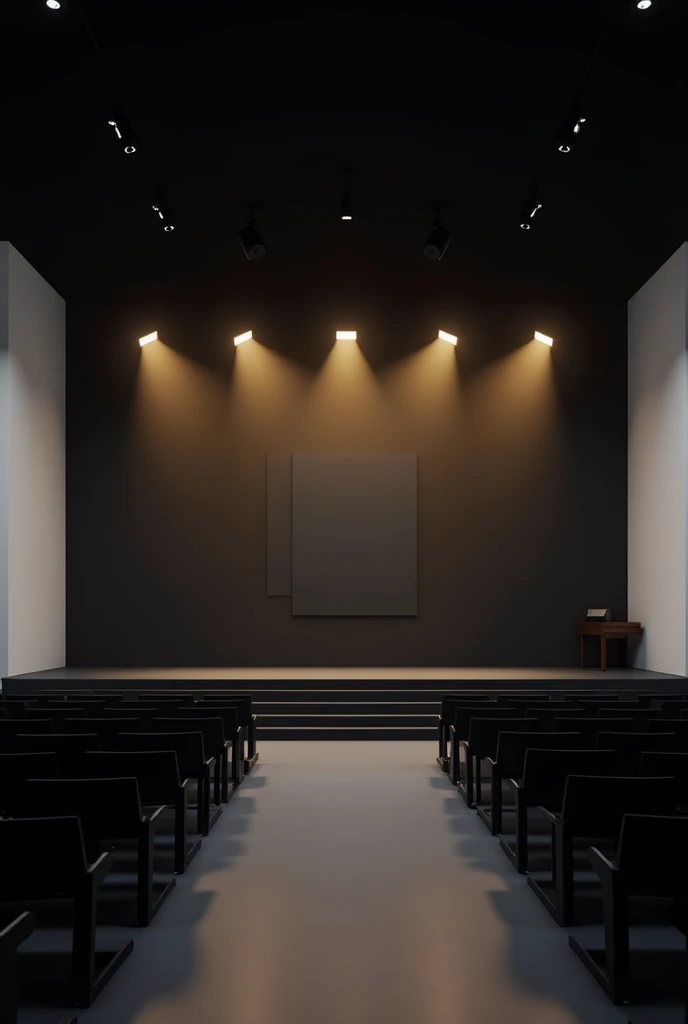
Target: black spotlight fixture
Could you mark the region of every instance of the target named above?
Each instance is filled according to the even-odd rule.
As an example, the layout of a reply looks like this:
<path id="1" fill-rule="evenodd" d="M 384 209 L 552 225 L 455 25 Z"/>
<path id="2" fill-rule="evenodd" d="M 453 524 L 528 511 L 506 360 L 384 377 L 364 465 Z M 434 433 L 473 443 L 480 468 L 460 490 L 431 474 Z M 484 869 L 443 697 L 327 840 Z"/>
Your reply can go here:
<path id="1" fill-rule="evenodd" d="M 353 208 L 351 195 L 349 185 L 349 170 L 345 169 L 344 173 L 345 177 L 345 186 L 340 209 L 340 219 L 343 221 L 353 221 Z"/>
<path id="2" fill-rule="evenodd" d="M 424 243 L 422 251 L 424 256 L 428 259 L 433 260 L 440 260 L 446 251 L 452 236 L 451 230 L 440 221 L 438 214 Z"/>
<path id="3" fill-rule="evenodd" d="M 522 208 L 520 215 L 519 221 L 521 229 L 525 231 L 530 230 L 533 225 L 533 220 L 538 212 L 542 207 L 542 203 L 537 193 L 537 189 L 533 187 L 526 202 Z"/>
<path id="4" fill-rule="evenodd" d="M 246 225 L 238 233 L 241 246 L 248 260 L 256 260 L 265 256 L 267 249 L 264 241 L 260 233 L 257 222 L 254 215 L 254 208 L 251 204 L 249 207 L 249 219 Z"/>
<path id="5" fill-rule="evenodd" d="M 151 205 L 153 210 L 165 232 L 169 233 L 175 230 L 175 219 L 169 206 L 160 190 L 158 190 L 154 200 Z"/>
<path id="6" fill-rule="evenodd" d="M 558 151 L 563 154 L 569 154 L 576 143 L 579 137 L 582 127 L 586 122 L 587 118 L 581 111 L 579 106 L 576 106 L 567 116 L 558 133 L 557 132 L 556 143 Z"/>
<path id="7" fill-rule="evenodd" d="M 129 155 L 135 153 L 138 147 L 138 141 L 132 128 L 127 119 L 121 116 L 109 118 L 108 123 L 114 132 L 119 143 L 123 149 L 125 154 Z"/>

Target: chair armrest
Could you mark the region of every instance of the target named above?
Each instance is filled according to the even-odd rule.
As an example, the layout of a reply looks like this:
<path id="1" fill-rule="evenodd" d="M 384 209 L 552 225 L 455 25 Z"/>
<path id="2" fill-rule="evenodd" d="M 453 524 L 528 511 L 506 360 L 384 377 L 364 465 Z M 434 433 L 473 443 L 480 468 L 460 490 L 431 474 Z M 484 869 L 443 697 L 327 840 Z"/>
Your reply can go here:
<path id="1" fill-rule="evenodd" d="M 36 919 L 34 914 L 27 912 L 22 912 L 4 928 L 0 932 L 0 949 L 5 950 L 6 948 L 15 949 L 34 931 L 36 923 Z"/>
<path id="2" fill-rule="evenodd" d="M 86 875 L 91 877 L 97 886 L 101 883 L 110 869 L 112 861 L 112 853 L 105 852 L 99 856 L 97 860 L 88 866 Z"/>
<path id="3" fill-rule="evenodd" d="M 559 819 L 559 815 L 549 810 L 543 806 L 539 804 L 538 809 L 542 815 L 551 825 L 555 825 Z"/>
<path id="4" fill-rule="evenodd" d="M 506 778 L 507 787 L 515 792 L 518 791 L 523 790 L 523 785 L 522 781 L 516 779 L 510 778 Z"/>
<path id="5" fill-rule="evenodd" d="M 214 767 L 216 763 L 216 757 L 212 756 L 205 759 L 205 766 L 210 769 Z"/>
<path id="6" fill-rule="evenodd" d="M 611 861 L 596 847 L 590 847 L 587 852 L 592 867 L 600 877 L 619 872 L 619 868 Z"/>
<path id="7" fill-rule="evenodd" d="M 151 813 L 144 817 L 144 821 L 147 821 L 152 824 L 162 815 L 166 808 L 165 805 L 161 805 L 156 808 Z"/>
<path id="8" fill-rule="evenodd" d="M 497 763 L 495 759 L 489 757 L 485 758 L 485 759 L 492 768 L 494 768 L 495 767 Z"/>
<path id="9" fill-rule="evenodd" d="M 186 790 L 190 788 L 190 784 L 191 780 L 188 778 L 186 778 L 181 781 L 180 787 L 182 790 Z"/>

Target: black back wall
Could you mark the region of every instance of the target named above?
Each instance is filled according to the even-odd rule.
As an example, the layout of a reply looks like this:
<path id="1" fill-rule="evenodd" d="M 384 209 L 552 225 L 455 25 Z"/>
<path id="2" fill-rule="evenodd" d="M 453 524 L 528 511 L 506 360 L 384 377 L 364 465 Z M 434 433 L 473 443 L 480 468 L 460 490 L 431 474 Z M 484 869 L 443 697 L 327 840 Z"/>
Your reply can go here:
<path id="1" fill-rule="evenodd" d="M 159 303 L 146 306 L 72 306 L 68 326 L 68 661 L 71 666 L 372 665 L 570 665 L 578 658 L 574 626 L 589 605 L 610 605 L 618 618 L 626 616 L 626 415 L 625 306 L 467 302 L 450 293 L 396 292 L 371 279 L 346 289 L 340 280 L 287 293 L 229 295 L 225 305 Z M 265 597 L 265 456 L 272 451 L 417 451 L 419 458 L 419 613 L 416 619 L 292 619 L 290 600 Z M 358 329 L 359 343 L 333 342 L 337 327 Z M 156 328 L 165 343 L 139 348 L 137 338 Z M 434 339 L 440 327 L 460 335 L 457 349 Z M 553 350 L 531 340 L 535 328 L 556 336 Z M 231 337 L 250 327 L 256 339 L 235 350 Z"/>

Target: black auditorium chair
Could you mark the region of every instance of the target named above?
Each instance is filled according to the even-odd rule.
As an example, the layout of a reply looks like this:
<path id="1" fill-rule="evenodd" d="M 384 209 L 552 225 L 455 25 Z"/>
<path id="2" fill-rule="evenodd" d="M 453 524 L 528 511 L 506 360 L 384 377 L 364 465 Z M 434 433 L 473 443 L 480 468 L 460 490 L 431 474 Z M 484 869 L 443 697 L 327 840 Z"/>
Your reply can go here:
<path id="1" fill-rule="evenodd" d="M 43 708 L 34 710 L 28 708 L 26 712 L 26 717 L 32 717 L 41 718 L 50 717 L 54 724 L 55 731 L 59 731 L 59 727 L 62 722 L 68 718 L 81 718 L 86 717 L 86 711 L 82 708 L 63 705 L 59 707 Z"/>
<path id="2" fill-rule="evenodd" d="M 482 803 L 482 761 L 486 758 L 494 757 L 500 732 L 507 730 L 514 731 L 525 730 L 534 731 L 538 724 L 532 719 L 517 717 L 515 713 L 514 716 L 471 717 L 469 726 L 467 739 L 458 741 L 459 750 L 463 752 L 466 774 L 465 787 L 460 780 L 457 789 L 469 807 Z"/>
<path id="3" fill-rule="evenodd" d="M 572 718 L 584 718 L 588 712 L 584 709 L 573 706 L 564 706 L 559 702 L 549 702 L 551 704 L 534 707 L 525 704 L 522 712 L 526 717 L 535 719 L 540 723 L 540 727 L 545 729 L 552 730 L 555 718 L 565 716 Z"/>
<path id="4" fill-rule="evenodd" d="M 558 813 L 541 806 L 540 811 L 552 830 L 552 876 L 550 881 L 535 880 L 531 874 L 527 882 L 560 926 L 569 926 L 574 923 L 574 843 L 583 839 L 615 845 L 618 841 L 623 818 L 626 813 L 647 814 L 676 814 L 679 799 L 677 782 L 671 778 L 569 776 L 566 781 L 561 809 Z"/>
<path id="5" fill-rule="evenodd" d="M 39 733 L 46 734 L 54 732 L 52 719 L 48 718 L 40 719 L 17 719 L 4 719 L 0 720 L 0 743 L 6 746 L 8 741 L 20 734 L 25 733 Z"/>
<path id="6" fill-rule="evenodd" d="M 0 753 L 0 816 L 12 816 L 16 808 L 21 806 L 24 784 L 27 779 L 36 778 L 50 779 L 58 777 L 58 766 L 56 754 L 50 752 L 44 753 Z"/>
<path id="7" fill-rule="evenodd" d="M 615 773 L 619 775 L 639 775 L 642 754 L 648 751 L 681 751 L 680 739 L 675 733 L 661 732 L 620 732 L 606 731 L 598 733 L 597 742 L 598 749 L 614 750 L 615 754 Z"/>
<path id="8" fill-rule="evenodd" d="M 96 910 L 97 892 L 110 868 L 111 855 L 105 852 L 92 863 L 87 860 L 79 819 L 75 817 L 0 820 L 0 903 L 35 907 L 47 901 L 64 900 L 73 901 L 73 940 L 71 956 L 71 976 L 69 998 L 73 1005 L 88 1007 L 132 950 L 133 944 L 130 939 L 116 950 L 96 950 Z M 52 954 L 61 960 L 65 954 Z"/>
<path id="9" fill-rule="evenodd" d="M 553 731 L 575 731 L 580 732 L 583 738 L 583 748 L 588 749 L 597 749 L 597 737 L 601 731 L 633 731 L 634 723 L 632 719 L 613 718 L 609 719 L 589 718 L 574 716 L 572 717 L 556 717 L 553 721 Z"/>
<path id="10" fill-rule="evenodd" d="M 208 717 L 193 716 L 191 719 L 181 716 L 166 718 L 161 717 L 152 719 L 146 724 L 146 730 L 150 732 L 168 733 L 175 732 L 202 732 L 204 753 L 214 760 L 213 781 L 213 799 L 216 806 L 229 799 L 229 792 L 223 801 L 225 789 L 222 783 L 228 780 L 229 747 L 224 734 L 224 725 L 220 716 L 210 717 L 212 712 L 206 712 Z"/>
<path id="11" fill-rule="evenodd" d="M 189 780 L 180 776 L 176 754 L 171 750 L 161 751 L 156 750 L 143 752 L 111 751 L 88 752 L 83 758 L 79 778 L 136 778 L 142 806 L 148 808 L 161 805 L 174 809 L 174 869 L 176 873 L 183 874 L 202 845 L 200 839 L 189 837 L 188 828 Z"/>
<path id="12" fill-rule="evenodd" d="M 542 749 L 531 747 L 526 753 L 522 776 L 518 778 L 511 777 L 505 780 L 514 797 L 515 831 L 513 844 L 504 834 L 499 840 L 502 848 L 515 865 L 518 872 L 524 874 L 528 869 L 529 816 L 528 809 L 542 806 L 551 811 L 560 811 L 566 782 L 568 775 L 595 775 L 600 776 L 613 773 L 613 751 L 569 749 Z"/>
<path id="13" fill-rule="evenodd" d="M 437 762 L 445 773 L 449 773 L 449 760 L 448 753 L 449 731 L 454 722 L 455 709 L 458 704 L 466 707 L 487 705 L 494 702 L 487 696 L 470 697 L 457 694 L 445 694 L 442 698 L 440 713 L 438 717 L 438 753 Z"/>
<path id="14" fill-rule="evenodd" d="M 35 917 L 32 913 L 10 911 L 9 914 L 3 913 L 0 917 L 0 1024 L 17 1024 L 18 1014 L 18 948 L 29 936 L 35 928 Z"/>
<path id="15" fill-rule="evenodd" d="M 598 717 L 603 719 L 622 718 L 626 720 L 631 719 L 634 723 L 634 731 L 644 731 L 647 727 L 648 721 L 662 717 L 662 711 L 645 708 L 617 708 L 607 707 L 598 709 Z"/>
<path id="16" fill-rule="evenodd" d="M 211 783 L 211 774 L 215 767 L 215 759 L 206 755 L 203 742 L 203 735 L 200 731 L 186 732 L 181 731 L 152 733 L 148 732 L 124 733 L 102 741 L 102 749 L 107 749 L 133 752 L 158 751 L 173 751 L 176 755 L 180 774 L 183 779 L 195 780 L 197 784 L 197 830 L 203 835 L 208 835 L 210 829 L 222 811 L 221 806 L 211 807 L 212 788 Z"/>
<path id="17" fill-rule="evenodd" d="M 659 718 L 648 721 L 647 728 L 647 732 L 669 732 L 674 733 L 679 741 L 679 746 L 675 749 L 680 750 L 688 750 L 688 719 L 676 718 L 667 719 L 665 718 Z"/>
<path id="18" fill-rule="evenodd" d="M 503 787 L 505 780 L 512 778 L 517 779 L 522 777 L 527 751 L 534 748 L 567 750 L 574 750 L 582 747 L 582 738 L 579 733 L 573 732 L 527 731 L 521 727 L 520 731 L 503 730 L 499 733 L 494 757 L 487 756 L 491 779 L 490 792 L 490 802 L 486 807 L 478 804 L 477 813 L 492 835 L 499 835 L 502 831 L 503 805 Z"/>
<path id="19" fill-rule="evenodd" d="M 198 706 L 205 707 L 236 707 L 238 715 L 239 725 L 242 729 L 242 733 L 246 740 L 246 750 L 244 758 L 244 770 L 247 775 L 258 760 L 259 755 L 257 749 L 257 717 L 252 710 L 252 699 L 250 695 L 244 694 L 238 694 L 224 695 L 220 698 L 206 694 L 202 701 L 197 701 Z M 243 737 L 241 743 L 243 748 Z"/>
<path id="20" fill-rule="evenodd" d="M 640 772 L 641 776 L 656 776 L 665 777 L 670 776 L 676 780 L 679 788 L 679 809 L 682 813 L 688 810 L 688 753 L 677 752 L 651 751 L 642 754 Z"/>
<path id="21" fill-rule="evenodd" d="M 58 766 L 61 778 L 68 778 L 74 771 L 78 772 L 83 756 L 87 751 L 95 751 L 99 749 L 99 737 L 95 734 L 60 734 L 52 733 L 43 735 L 31 734 L 19 734 L 12 741 L 13 751 L 18 753 L 25 752 L 34 752 L 38 753 L 51 752 L 57 756 Z"/>
<path id="22" fill-rule="evenodd" d="M 225 742 L 222 766 L 222 799 L 225 803 L 239 784 L 243 781 L 244 772 L 243 728 L 239 724 L 237 707 L 215 707 L 208 709 L 201 704 L 188 707 L 184 707 L 165 712 L 169 719 L 179 718 L 193 724 L 196 719 L 219 718 L 222 722 Z M 228 748 L 231 754 L 227 758 Z"/>
<path id="23" fill-rule="evenodd" d="M 686 851 L 688 847 L 688 817 L 627 814 L 624 818 L 616 855 L 610 858 L 593 846 L 589 851 L 590 864 L 600 878 L 602 886 L 605 944 L 605 950 L 588 950 L 573 936 L 569 936 L 569 944 L 602 987 L 613 1003 L 619 1005 L 632 1000 L 629 939 L 629 898 L 633 896 L 668 898 L 685 914 L 688 898 L 688 874 L 686 870 Z M 676 921 L 685 933 L 685 916 Z"/>
<path id="24" fill-rule="evenodd" d="M 97 717 L 99 718 L 67 719 L 60 725 L 60 729 L 63 733 L 78 734 L 89 733 L 98 735 L 99 739 L 104 738 L 110 738 L 122 732 L 135 732 L 139 730 L 139 719 L 135 717 Z"/>
<path id="25" fill-rule="evenodd" d="M 174 878 L 156 886 L 154 876 L 154 834 L 159 825 L 166 805 L 153 806 L 143 811 L 136 778 L 70 779 L 47 779 L 37 777 L 24 783 L 21 817 L 79 817 L 88 861 L 95 862 L 103 845 L 128 843 L 135 844 L 137 855 L 137 923 L 141 928 L 147 926 L 176 883 Z"/>
<path id="26" fill-rule="evenodd" d="M 474 706 L 461 704 L 454 707 L 454 719 L 449 731 L 449 778 L 452 783 L 459 786 L 460 791 L 465 797 L 465 783 L 461 780 L 460 763 L 460 742 L 468 739 L 470 724 L 472 717 L 485 717 L 516 718 L 516 712 L 512 709 L 493 705 L 487 706 Z M 473 775 L 471 767 L 471 801 L 473 798 L 472 781 Z"/>

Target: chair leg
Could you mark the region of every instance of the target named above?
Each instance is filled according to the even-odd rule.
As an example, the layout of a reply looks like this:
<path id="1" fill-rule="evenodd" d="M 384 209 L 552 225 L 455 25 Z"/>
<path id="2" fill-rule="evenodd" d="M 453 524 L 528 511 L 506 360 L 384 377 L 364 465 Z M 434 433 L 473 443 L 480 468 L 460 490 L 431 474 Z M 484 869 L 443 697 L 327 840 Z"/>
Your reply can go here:
<path id="1" fill-rule="evenodd" d="M 447 756 L 447 740 L 445 727 L 443 722 L 441 720 L 438 725 L 438 759 L 440 763 L 445 763 Z"/>
<path id="2" fill-rule="evenodd" d="M 555 830 L 555 846 L 554 857 L 556 865 L 555 883 L 556 905 L 556 921 L 561 926 L 568 926 L 573 923 L 574 909 L 573 851 L 572 838 L 564 825 L 560 823 Z"/>
<path id="3" fill-rule="evenodd" d="M 604 893 L 604 920 L 607 974 L 610 998 L 615 1005 L 620 1005 L 630 999 L 630 964 L 629 941 L 628 900 L 619 876 L 611 876 L 607 879 L 603 879 Z"/>
<path id="4" fill-rule="evenodd" d="M 500 835 L 502 831 L 502 779 L 497 765 L 493 765 L 491 773 L 491 828 L 490 830 L 492 835 Z"/>
<path id="5" fill-rule="evenodd" d="M 95 977 L 96 894 L 95 884 L 91 876 L 87 876 L 83 879 L 81 889 L 75 900 L 74 911 L 72 955 L 72 993 L 75 1004 L 84 1007 L 90 1006 L 93 1000 Z"/>
<path id="6" fill-rule="evenodd" d="M 139 927 L 146 927 L 150 924 L 153 901 L 153 829 L 150 821 L 146 820 L 141 826 L 138 839 L 138 870 L 137 893 L 137 915 Z"/>
<path id="7" fill-rule="evenodd" d="M 478 805 L 482 804 L 482 760 L 479 756 L 475 756 L 475 801 Z"/>
<path id="8" fill-rule="evenodd" d="M 210 830 L 211 794 L 211 778 L 210 767 L 204 764 L 202 777 L 198 780 L 199 792 L 198 808 L 199 812 L 199 831 L 204 835 L 208 835 Z M 201 790 L 203 793 L 203 799 L 201 802 Z"/>
<path id="9" fill-rule="evenodd" d="M 5 968 L 0 979 L 0 1024 L 16 1024 L 18 1011 L 18 983 L 17 978 L 18 966 L 16 949 L 5 951 L 3 967 Z"/>
<path id="10" fill-rule="evenodd" d="M 188 796 L 186 788 L 182 788 L 179 792 L 175 809 L 175 872 L 178 874 L 183 874 L 187 865 L 187 849 L 188 827 L 187 815 L 188 809 Z"/>
<path id="11" fill-rule="evenodd" d="M 247 738 L 248 740 L 248 758 L 252 759 L 256 756 L 257 740 L 257 723 L 255 719 L 252 719 L 249 725 Z"/>
<path id="12" fill-rule="evenodd" d="M 465 746 L 466 770 L 466 802 L 469 807 L 473 806 L 475 802 L 473 768 L 473 758 L 469 747 Z"/>
<path id="13" fill-rule="evenodd" d="M 220 759 L 221 769 L 221 798 L 223 803 L 227 803 L 229 800 L 229 752 L 227 746 L 225 745 Z"/>
<path id="14" fill-rule="evenodd" d="M 222 790 L 222 765 L 223 757 L 221 753 L 216 756 L 213 778 L 213 801 L 217 807 L 221 802 Z"/>
<path id="15" fill-rule="evenodd" d="M 528 867 L 528 804 L 521 791 L 517 790 L 515 794 L 516 803 L 515 807 L 516 811 L 516 865 L 517 871 L 521 874 L 527 873 Z"/>
<path id="16" fill-rule="evenodd" d="M 459 742 L 450 735 L 449 742 L 449 777 L 451 782 L 456 785 L 460 777 L 460 755 Z M 447 755 L 447 748 L 445 743 L 445 759 Z"/>

